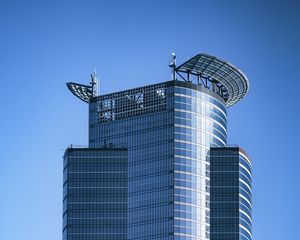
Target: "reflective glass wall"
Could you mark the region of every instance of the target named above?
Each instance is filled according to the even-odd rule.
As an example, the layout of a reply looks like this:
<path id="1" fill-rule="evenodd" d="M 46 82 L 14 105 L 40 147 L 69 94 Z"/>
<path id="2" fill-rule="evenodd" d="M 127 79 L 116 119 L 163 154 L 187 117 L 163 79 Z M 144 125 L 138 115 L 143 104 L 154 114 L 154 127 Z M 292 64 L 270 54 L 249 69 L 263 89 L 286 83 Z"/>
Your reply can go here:
<path id="1" fill-rule="evenodd" d="M 106 95 L 98 97 L 94 102 L 90 104 L 90 147 L 98 147 L 109 144 L 116 146 L 123 146 L 128 148 L 128 239 L 144 240 L 155 239 L 173 239 L 173 210 L 174 206 L 173 201 L 173 175 L 174 117 L 174 113 L 171 107 L 169 98 L 172 94 L 172 90 L 163 83 Z"/>
<path id="2" fill-rule="evenodd" d="M 94 99 L 90 105 L 89 147 L 100 147 L 109 145 L 128 148 L 128 239 L 186 239 L 209 239 L 209 201 L 210 197 L 209 186 L 209 164 L 208 154 L 210 146 L 225 146 L 227 137 L 226 118 L 226 110 L 223 99 L 209 90 L 195 84 L 176 81 L 162 83 L 101 96 Z"/>
<path id="3" fill-rule="evenodd" d="M 225 146 L 227 141 L 227 132 L 226 121 L 227 123 L 226 109 L 223 101 L 200 88 L 191 88 L 194 86 L 187 83 L 174 87 L 174 113 L 175 117 L 174 142 L 175 142 L 174 149 L 174 239 L 178 240 L 209 239 L 210 233 L 210 210 L 209 206 L 210 196 L 210 177 L 209 173 L 210 165 L 208 155 L 210 146 Z"/>
<path id="4" fill-rule="evenodd" d="M 240 194 L 239 198 L 240 202 L 239 205 L 240 213 L 239 211 L 240 223 L 240 239 L 243 240 L 251 240 L 252 238 L 252 169 L 251 162 L 249 158 L 245 152 L 240 148 L 239 149 L 239 182 Z"/>
<path id="5" fill-rule="evenodd" d="M 127 181 L 128 177 L 127 170 L 127 149 L 103 148 L 71 148 L 66 149 L 64 157 L 64 170 L 63 174 L 64 178 L 63 193 L 63 240 L 127 240 L 127 190 L 128 186 Z"/>
<path id="6" fill-rule="evenodd" d="M 210 211 L 211 219 L 211 240 L 221 240 L 225 239 L 240 240 L 252 240 L 252 218 L 251 214 L 252 210 L 252 191 L 251 162 L 243 150 L 238 147 L 233 147 L 219 148 L 213 147 L 210 152 L 210 156 L 211 196 Z"/>

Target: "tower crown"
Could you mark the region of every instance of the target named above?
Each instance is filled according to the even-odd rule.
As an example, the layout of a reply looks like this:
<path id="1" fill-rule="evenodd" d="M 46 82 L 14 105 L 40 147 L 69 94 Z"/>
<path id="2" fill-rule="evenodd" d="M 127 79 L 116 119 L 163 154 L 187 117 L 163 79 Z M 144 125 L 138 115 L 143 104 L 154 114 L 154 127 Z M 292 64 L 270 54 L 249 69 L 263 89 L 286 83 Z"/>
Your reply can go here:
<path id="1" fill-rule="evenodd" d="M 176 73 L 183 81 L 192 82 L 195 78 L 198 84 L 210 89 L 220 95 L 225 101 L 227 107 L 232 106 L 243 98 L 247 93 L 249 89 L 249 83 L 247 78 L 245 74 L 240 70 L 238 68 L 227 62 L 219 59 L 216 57 L 206 54 L 202 53 L 197 55 L 175 68 Z"/>

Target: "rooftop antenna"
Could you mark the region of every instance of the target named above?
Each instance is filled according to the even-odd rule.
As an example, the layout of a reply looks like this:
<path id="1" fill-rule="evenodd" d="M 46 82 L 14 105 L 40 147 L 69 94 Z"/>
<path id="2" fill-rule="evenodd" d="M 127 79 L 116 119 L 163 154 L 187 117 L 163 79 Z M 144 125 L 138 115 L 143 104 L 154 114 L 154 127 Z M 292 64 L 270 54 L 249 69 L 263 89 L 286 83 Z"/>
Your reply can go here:
<path id="1" fill-rule="evenodd" d="M 99 82 L 96 72 L 96 68 L 95 68 L 93 73 L 91 75 L 91 81 L 90 83 L 92 87 L 92 96 L 94 97 L 98 96 L 98 90 Z"/>
<path id="2" fill-rule="evenodd" d="M 176 56 L 174 52 L 172 52 L 171 63 L 170 61 L 169 67 L 173 68 L 172 69 L 172 76 L 173 80 L 176 80 L 176 70 L 175 72 L 176 66 Z"/>

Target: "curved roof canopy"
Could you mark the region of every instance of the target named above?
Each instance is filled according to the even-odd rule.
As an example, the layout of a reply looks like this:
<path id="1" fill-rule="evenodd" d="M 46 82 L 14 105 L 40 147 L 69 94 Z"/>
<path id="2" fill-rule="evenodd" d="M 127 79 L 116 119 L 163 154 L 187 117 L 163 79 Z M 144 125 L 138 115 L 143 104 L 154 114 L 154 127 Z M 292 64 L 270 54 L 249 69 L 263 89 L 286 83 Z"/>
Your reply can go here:
<path id="1" fill-rule="evenodd" d="M 91 98 L 92 98 L 93 94 L 92 86 L 84 85 L 76 83 L 70 82 L 68 83 L 66 83 L 68 88 L 72 93 L 73 94 L 77 97 L 83 101 L 87 103 L 89 103 Z"/>
<path id="2" fill-rule="evenodd" d="M 212 56 L 203 53 L 195 56 L 189 60 L 174 69 L 181 77 L 180 73 L 186 73 L 188 76 L 188 82 L 189 80 L 189 74 L 198 76 L 198 80 L 201 79 L 202 83 L 206 83 L 205 87 L 211 88 L 215 91 L 218 92 L 225 101 L 227 107 L 231 106 L 236 103 L 244 97 L 248 91 L 249 87 L 249 83 L 247 78 L 244 73 L 230 63 L 224 61 Z M 207 84 L 207 81 L 211 82 L 209 87 Z"/>

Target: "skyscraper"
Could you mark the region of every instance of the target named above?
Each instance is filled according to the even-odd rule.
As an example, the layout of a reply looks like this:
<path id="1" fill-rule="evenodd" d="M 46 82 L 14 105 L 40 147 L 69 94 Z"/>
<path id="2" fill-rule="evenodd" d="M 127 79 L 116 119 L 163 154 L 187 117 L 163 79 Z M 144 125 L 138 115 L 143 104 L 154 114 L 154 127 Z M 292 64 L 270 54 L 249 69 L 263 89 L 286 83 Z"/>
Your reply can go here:
<path id="1" fill-rule="evenodd" d="M 124 233 L 117 235 L 109 231 L 99 233 L 99 229 L 104 229 L 106 225 L 98 216 L 85 214 L 77 215 L 77 209 L 71 209 L 72 200 L 64 205 L 64 229 L 65 233 L 64 239 L 70 240 L 111 239 L 170 239 L 174 240 L 215 239 L 251 239 L 251 233 L 243 238 L 233 238 L 216 238 L 222 227 L 229 228 L 228 221 L 235 217 L 240 218 L 239 213 L 242 205 L 239 204 L 240 199 L 236 200 L 235 209 L 217 218 L 215 214 L 218 210 L 215 192 L 218 185 L 211 185 L 211 176 L 218 176 L 217 171 L 211 172 L 212 161 L 222 161 L 222 158 L 210 157 L 210 151 L 216 151 L 211 147 L 221 147 L 226 149 L 227 143 L 227 113 L 226 108 L 233 105 L 245 96 L 248 90 L 248 80 L 242 72 L 232 65 L 215 57 L 205 54 L 199 54 L 177 67 L 174 58 L 171 64 L 173 71 L 173 80 L 165 82 L 119 92 L 97 96 L 96 91 L 97 82 L 96 76 L 92 75 L 91 86 L 74 83 L 66 84 L 73 94 L 89 104 L 89 147 L 85 150 L 92 149 L 97 149 L 99 156 L 109 147 L 113 151 L 120 148 L 126 150 L 127 156 L 126 235 Z M 100 181 L 101 177 L 86 181 L 82 179 L 75 180 L 87 182 L 79 188 L 82 193 L 81 197 L 85 199 L 85 189 L 91 191 L 91 186 L 99 186 L 94 181 Z M 89 211 L 100 210 L 92 201 L 87 201 L 90 207 Z M 73 191 L 66 182 L 65 187 L 65 199 L 68 199 L 69 191 Z M 233 220 L 234 229 L 243 230 L 239 221 Z M 107 195 L 97 194 L 96 202 L 106 202 L 101 200 Z M 84 220 L 75 222 L 73 215 L 89 221 Z M 235 174 L 235 181 L 239 182 L 240 175 Z M 81 226 L 84 221 L 89 222 L 90 226 Z M 84 156 L 77 159 L 84 165 Z M 251 194 L 249 199 L 249 211 L 251 212 Z M 111 203 L 107 201 L 107 209 L 110 209 Z M 227 204 L 220 202 L 220 209 Z M 102 171 L 100 164 L 98 170 L 101 176 Z M 72 173 L 67 168 L 66 176 Z M 219 178 L 214 178 L 213 183 L 217 183 Z M 94 187 L 94 192 L 102 186 Z M 251 226 L 251 213 L 249 220 Z M 225 164 L 227 159 L 223 158 Z M 226 169 L 231 167 L 230 163 Z"/>

